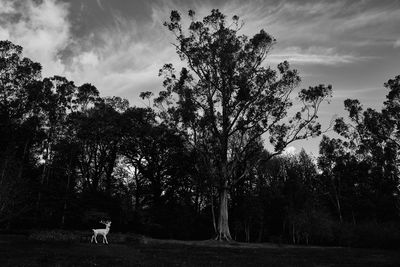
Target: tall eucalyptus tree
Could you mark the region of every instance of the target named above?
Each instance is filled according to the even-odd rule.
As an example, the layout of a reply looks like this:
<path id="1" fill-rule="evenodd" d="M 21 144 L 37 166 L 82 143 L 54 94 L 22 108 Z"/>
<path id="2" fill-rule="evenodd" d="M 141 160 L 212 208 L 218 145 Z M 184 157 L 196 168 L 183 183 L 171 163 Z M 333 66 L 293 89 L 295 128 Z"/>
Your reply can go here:
<path id="1" fill-rule="evenodd" d="M 293 104 L 291 97 L 295 89 L 301 82 L 297 71 L 290 68 L 288 62 L 280 63 L 276 70 L 266 66 L 266 58 L 276 40 L 262 29 L 251 38 L 239 33 L 243 24 L 236 15 L 230 21 L 218 10 L 212 10 L 211 14 L 200 20 L 195 19 L 195 12 L 189 10 L 189 29 L 184 31 L 184 22 L 177 11 L 172 11 L 169 21 L 164 24 L 174 35 L 176 39 L 175 47 L 180 59 L 188 65 L 177 74 L 172 64 L 165 64 L 159 73 L 165 77 L 164 84 L 165 89 L 154 101 L 161 110 L 161 116 L 185 132 L 186 139 L 191 142 L 203 162 L 208 162 L 208 177 L 219 190 L 219 206 L 217 240 L 231 240 L 228 221 L 228 204 L 229 192 L 246 174 L 253 164 L 245 159 L 255 143 L 259 142 L 263 137 L 267 137 L 274 148 L 274 152 L 270 154 L 270 158 L 281 153 L 287 145 L 297 140 L 319 135 L 322 129 L 317 120 L 317 113 L 322 102 L 331 95 L 331 86 L 321 85 L 300 90 L 298 96 L 303 106 L 289 118 L 289 110 Z"/>

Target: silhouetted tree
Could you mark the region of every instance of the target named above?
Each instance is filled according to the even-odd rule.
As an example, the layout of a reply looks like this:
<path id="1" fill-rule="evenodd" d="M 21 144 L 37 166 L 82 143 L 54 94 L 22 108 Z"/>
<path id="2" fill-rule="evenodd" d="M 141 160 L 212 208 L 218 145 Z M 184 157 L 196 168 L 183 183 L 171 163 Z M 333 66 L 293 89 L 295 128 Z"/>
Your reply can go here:
<path id="1" fill-rule="evenodd" d="M 0 222 L 7 222 L 10 226 L 10 222 L 15 219 L 27 214 L 33 207 L 30 197 L 32 192 L 30 188 L 34 187 L 34 180 L 30 179 L 26 179 L 25 175 L 30 172 L 33 176 L 37 174 L 31 170 L 34 168 L 35 161 L 32 157 L 32 152 L 42 139 L 40 132 L 40 120 L 32 106 L 30 94 L 30 89 L 40 86 L 41 72 L 41 65 L 30 60 L 30 59 L 22 57 L 22 47 L 14 44 L 8 41 L 0 41 L 0 169 Z"/>
<path id="2" fill-rule="evenodd" d="M 291 95 L 300 82 L 297 71 L 290 69 L 288 62 L 279 63 L 277 71 L 263 66 L 264 60 L 276 40 L 262 30 L 251 38 L 239 34 L 241 24 L 238 17 L 234 16 L 231 23 L 226 20 L 226 16 L 218 10 L 212 10 L 211 14 L 197 22 L 194 11 L 189 11 L 190 25 L 188 31 L 184 31 L 180 14 L 176 11 L 171 12 L 170 21 L 164 24 L 176 37 L 176 50 L 181 59 L 186 62 L 188 68 L 183 68 L 178 75 L 171 64 L 165 64 L 161 71 L 165 78 L 164 82 L 165 90 L 161 92 L 156 101 L 165 119 L 169 118 L 176 126 L 185 131 L 187 139 L 195 147 L 198 152 L 208 158 L 210 163 L 208 167 L 213 173 L 211 177 L 204 177 L 211 179 L 219 192 L 218 239 L 231 239 L 228 222 L 228 193 L 247 173 L 251 167 L 247 165 L 240 165 L 249 149 L 264 135 L 268 135 L 271 143 L 274 147 L 274 152 L 270 154 L 270 158 L 281 153 L 287 145 L 296 140 L 319 135 L 322 129 L 316 121 L 320 104 L 331 95 L 331 87 L 322 85 L 301 90 L 298 97 L 305 106 L 291 118 L 288 118 L 288 109 L 292 106 Z M 237 169 L 239 165 L 242 170 L 239 176 Z"/>
<path id="3" fill-rule="evenodd" d="M 373 202 L 377 205 L 375 209 L 375 215 L 381 218 L 388 213 L 386 209 L 390 209 L 396 201 L 399 203 L 399 154 L 400 150 L 399 117 L 400 76 L 396 76 L 394 79 L 390 79 L 385 85 L 389 92 L 386 97 L 383 109 L 379 112 L 370 108 L 364 111 L 359 101 L 348 99 L 344 102 L 345 108 L 349 114 L 349 121 L 347 122 L 342 117 L 336 120 L 335 130 L 344 137 L 349 140 L 342 143 L 346 147 L 356 156 L 358 161 L 364 161 L 368 167 L 368 184 L 370 192 L 376 191 L 371 197 L 375 200 Z M 386 207 L 384 212 L 380 212 L 385 205 Z"/>

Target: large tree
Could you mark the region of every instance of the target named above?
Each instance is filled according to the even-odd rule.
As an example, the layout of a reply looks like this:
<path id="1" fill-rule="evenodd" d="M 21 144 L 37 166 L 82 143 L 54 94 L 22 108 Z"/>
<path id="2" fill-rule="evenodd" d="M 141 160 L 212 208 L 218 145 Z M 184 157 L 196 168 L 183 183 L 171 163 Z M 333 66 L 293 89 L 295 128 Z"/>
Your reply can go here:
<path id="1" fill-rule="evenodd" d="M 30 94 L 31 89 L 37 88 L 41 83 L 41 65 L 22 56 L 22 47 L 14 44 L 9 41 L 0 41 L 0 223 L 6 220 L 9 224 L 12 219 L 27 213 L 32 207 L 29 197 L 31 182 L 23 176 L 27 173 L 31 172 L 33 166 L 32 151 L 41 141 L 40 131 L 39 133 L 40 120 L 32 108 Z"/>
<path id="2" fill-rule="evenodd" d="M 275 43 L 275 39 L 263 30 L 249 38 L 238 33 L 243 25 L 237 16 L 233 16 L 232 21 L 227 20 L 225 15 L 218 10 L 212 10 L 211 14 L 200 20 L 195 19 L 195 11 L 189 11 L 189 29 L 184 31 L 184 22 L 177 11 L 172 11 L 169 21 L 164 24 L 176 37 L 175 47 L 179 56 L 187 65 L 177 74 L 172 64 L 166 64 L 159 73 L 165 77 L 164 84 L 165 90 L 160 93 L 156 103 L 162 111 L 161 115 L 183 131 L 187 139 L 193 146 L 201 162 L 207 162 L 209 171 L 207 175 L 219 192 L 219 207 L 217 240 L 231 240 L 228 222 L 228 202 L 230 189 L 248 174 L 249 170 L 255 162 L 247 160 L 254 145 L 264 137 L 268 138 L 274 149 L 269 158 L 281 153 L 287 145 L 297 140 L 319 135 L 322 128 L 317 121 L 317 112 L 322 102 L 331 95 L 331 86 L 321 85 L 300 90 L 298 97 L 302 105 L 297 112 L 288 112 L 293 104 L 290 97 L 301 81 L 297 71 L 290 68 L 286 61 L 278 65 L 276 70 L 266 66 L 265 60 L 269 51 Z"/>
<path id="3" fill-rule="evenodd" d="M 81 181 L 82 189 L 88 190 L 94 193 L 105 190 L 109 196 L 112 190 L 112 175 L 118 156 L 120 143 L 122 138 L 121 129 L 122 115 L 112 107 L 110 103 L 97 103 L 94 107 L 82 112 L 71 113 L 69 117 L 69 123 L 75 138 L 75 142 L 79 147 L 78 162 L 78 168 Z"/>
<path id="4" fill-rule="evenodd" d="M 337 118 L 335 126 L 335 131 L 347 139 L 344 143 L 356 155 L 358 160 L 367 162 L 369 167 L 369 176 L 372 187 L 376 193 L 375 196 L 381 199 L 389 207 L 393 201 L 393 197 L 397 202 L 397 207 L 398 215 L 400 215 L 400 178 L 399 180 L 400 169 L 400 74 L 392 79 L 389 79 L 384 85 L 389 91 L 383 104 L 382 110 L 378 111 L 371 108 L 364 110 L 360 102 L 356 99 L 347 99 L 344 103 L 346 109 L 349 115 L 349 119 Z M 378 199 L 373 202 L 378 203 Z M 375 213 L 379 214 L 379 210 Z"/>

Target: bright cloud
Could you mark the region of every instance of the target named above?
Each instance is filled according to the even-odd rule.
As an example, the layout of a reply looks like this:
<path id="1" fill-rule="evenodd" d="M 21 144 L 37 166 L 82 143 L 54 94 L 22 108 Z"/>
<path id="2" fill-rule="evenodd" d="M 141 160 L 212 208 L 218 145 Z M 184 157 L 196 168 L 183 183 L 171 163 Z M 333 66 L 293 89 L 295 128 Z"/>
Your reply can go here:
<path id="1" fill-rule="evenodd" d="M 92 82 L 101 90 L 104 95 L 118 95 L 129 98 L 133 104 L 140 104 L 140 100 L 138 96 L 141 91 L 154 90 L 160 87 L 162 82 L 157 76 L 159 70 L 164 63 L 171 61 L 175 54 L 174 50 L 172 46 L 165 45 L 164 35 L 162 31 L 162 25 L 154 26 L 152 22 L 138 27 L 134 20 L 128 20 L 117 13 L 114 13 L 114 27 L 102 29 L 94 33 L 91 37 L 81 41 L 79 45 L 75 47 L 75 55 L 72 62 L 68 68 L 68 73 L 78 84 L 88 81 Z"/>
<path id="2" fill-rule="evenodd" d="M 8 30 L 1 27 L 0 28 L 0 40 L 6 40 L 10 39 L 10 36 Z"/>
<path id="3" fill-rule="evenodd" d="M 59 56 L 59 52 L 67 47 L 71 41 L 70 38 L 70 25 L 67 18 L 68 14 L 68 5 L 54 0 L 43 0 L 42 2 L 28 1 L 21 2 L 17 1 L 0 0 L 1 14 L 7 18 L 4 20 L 0 20 L 0 37 L 11 41 L 24 47 L 24 55 L 36 61 L 40 62 L 43 66 L 43 74 L 46 76 L 63 73 L 65 68 Z"/>
<path id="4" fill-rule="evenodd" d="M 85 52 L 78 56 L 76 59 L 79 63 L 83 65 L 87 65 L 91 67 L 96 67 L 99 63 L 99 58 L 95 52 L 91 51 L 87 52 Z"/>
<path id="5" fill-rule="evenodd" d="M 296 148 L 294 146 L 290 146 L 286 148 L 285 149 L 283 152 L 284 155 L 292 155 L 296 154 Z"/>
<path id="6" fill-rule="evenodd" d="M 103 95 L 119 95 L 139 101 L 138 96 L 141 91 L 158 89 L 161 84 L 161 79 L 157 78 L 158 70 L 164 63 L 176 60 L 174 49 L 164 40 L 165 34 L 162 23 L 149 22 L 148 24 L 138 26 L 134 19 L 128 19 L 121 16 L 117 12 L 113 12 L 114 24 L 93 32 L 85 38 L 75 39 L 71 30 L 72 24 L 69 18 L 69 5 L 57 0 L 45 0 L 41 2 L 28 1 L 17 5 L 14 1 L 0 0 L 1 13 L 19 18 L 15 21 L 0 21 L 0 39 L 7 39 L 24 47 L 24 55 L 42 64 L 43 68 L 43 76 L 63 75 L 72 80 L 78 85 L 88 81 L 98 87 Z M 62 54 L 67 50 L 71 51 L 67 60 L 62 59 Z M 101 1 L 97 1 L 100 6 Z"/>
<path id="7" fill-rule="evenodd" d="M 14 12 L 15 10 L 14 6 L 11 1 L 0 1 L 0 14 L 2 14 L 2 15 Z"/>
<path id="8" fill-rule="evenodd" d="M 350 63 L 361 60 L 365 60 L 365 58 L 357 57 L 353 55 L 349 54 L 341 54 L 337 52 L 334 48 L 312 47 L 305 49 L 298 47 L 289 47 L 277 51 L 273 51 L 267 60 L 269 64 L 270 63 L 278 63 L 286 60 L 293 63 L 302 64 L 310 64 L 329 65 L 333 65 Z"/>
<path id="9" fill-rule="evenodd" d="M 400 38 L 396 40 L 394 44 L 395 49 L 396 48 L 399 48 L 400 46 Z"/>

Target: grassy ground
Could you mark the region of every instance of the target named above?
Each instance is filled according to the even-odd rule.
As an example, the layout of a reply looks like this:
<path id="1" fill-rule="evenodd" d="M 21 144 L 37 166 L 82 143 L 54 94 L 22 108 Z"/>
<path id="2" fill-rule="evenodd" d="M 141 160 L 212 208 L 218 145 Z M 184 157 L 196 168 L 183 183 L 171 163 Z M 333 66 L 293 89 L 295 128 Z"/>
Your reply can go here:
<path id="1" fill-rule="evenodd" d="M 228 244 L 211 241 L 188 242 L 180 241 L 168 241 L 148 239 L 143 242 L 104 245 L 102 244 L 47 242 L 31 240 L 24 236 L 0 235 L 0 266 L 231 266 L 345 266 L 365 266 L 369 267 L 382 266 L 400 266 L 400 251 L 373 250 L 341 248 L 311 247 L 278 246 L 271 244 L 250 244 L 236 243 Z"/>

